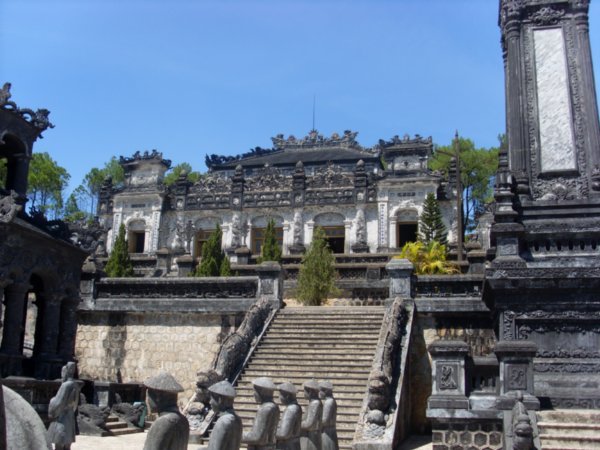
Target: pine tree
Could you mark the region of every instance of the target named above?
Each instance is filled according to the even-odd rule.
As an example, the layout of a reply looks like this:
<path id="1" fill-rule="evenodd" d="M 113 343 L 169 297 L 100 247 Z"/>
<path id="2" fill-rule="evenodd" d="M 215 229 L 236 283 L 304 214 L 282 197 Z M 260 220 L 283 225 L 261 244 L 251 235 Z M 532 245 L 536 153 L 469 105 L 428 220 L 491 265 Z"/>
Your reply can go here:
<path id="1" fill-rule="evenodd" d="M 229 259 L 225 256 L 224 256 L 221 263 L 219 273 L 220 276 L 225 277 L 231 276 L 231 268 Z"/>
<path id="2" fill-rule="evenodd" d="M 334 266 L 335 259 L 325 239 L 326 237 L 324 230 L 318 227 L 315 231 L 312 241 L 307 251 L 303 257 L 299 272 L 297 290 L 298 299 L 302 304 L 317 306 L 322 304 L 329 294 L 335 294 L 337 290 L 334 284 L 336 273 Z"/>
<path id="3" fill-rule="evenodd" d="M 433 193 L 428 193 L 425 200 L 419 224 L 419 240 L 428 245 L 432 241 L 436 241 L 443 245 L 447 245 L 447 231 L 442 219 L 442 216 L 439 205 Z"/>
<path id="4" fill-rule="evenodd" d="M 105 270 L 108 277 L 131 277 L 134 275 L 133 266 L 128 253 L 127 242 L 125 234 L 125 227 L 122 223 L 119 228 L 119 232 L 114 244 L 113 248 L 106 265 Z"/>
<path id="5" fill-rule="evenodd" d="M 204 277 L 217 276 L 222 275 L 222 271 L 225 270 L 224 265 L 224 259 L 227 259 L 221 248 L 222 235 L 222 231 L 219 225 L 217 224 L 216 228 L 209 238 L 204 244 L 202 248 L 202 256 L 201 261 L 194 274 L 195 276 Z"/>
<path id="6" fill-rule="evenodd" d="M 270 219 L 267 225 L 265 232 L 264 241 L 263 245 L 261 249 L 261 255 L 258 260 L 258 264 L 267 261 L 274 261 L 279 262 L 281 259 L 281 249 L 278 243 L 275 230 L 275 221 L 272 219 Z"/>

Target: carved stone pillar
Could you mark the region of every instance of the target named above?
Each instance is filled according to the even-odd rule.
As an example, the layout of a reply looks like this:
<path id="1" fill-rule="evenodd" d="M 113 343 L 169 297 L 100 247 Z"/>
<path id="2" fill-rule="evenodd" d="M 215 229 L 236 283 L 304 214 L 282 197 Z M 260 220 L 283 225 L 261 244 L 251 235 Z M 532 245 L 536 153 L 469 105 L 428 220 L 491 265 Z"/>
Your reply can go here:
<path id="1" fill-rule="evenodd" d="M 279 309 L 281 307 L 283 298 L 283 274 L 282 269 L 279 263 L 272 261 L 267 261 L 255 267 L 259 278 L 258 290 L 257 297 L 267 297 L 275 309 Z"/>
<path id="2" fill-rule="evenodd" d="M 466 396 L 465 367 L 465 362 L 468 352 L 468 346 L 465 341 L 445 340 L 439 340 L 432 343 L 429 347 L 429 352 L 432 358 L 432 394 L 428 401 L 428 409 L 469 409 L 469 402 Z"/>
<path id="3" fill-rule="evenodd" d="M 4 322 L 2 342 L 0 352 L 11 355 L 22 355 L 23 338 L 25 323 L 26 296 L 30 288 L 29 284 L 21 282 L 9 285 L 5 290 L 5 304 L 6 308 L 4 318 Z"/>
<path id="4" fill-rule="evenodd" d="M 61 306 L 60 325 L 60 330 L 58 346 L 58 354 L 65 362 L 73 359 L 74 353 L 75 341 L 77 329 L 77 307 L 81 299 L 75 297 L 63 299 Z"/>
<path id="5" fill-rule="evenodd" d="M 35 374 L 36 378 L 49 379 L 60 376 L 60 369 L 63 361 L 57 356 L 61 314 L 61 302 L 65 294 L 62 292 L 53 292 L 43 296 L 43 315 L 41 318 L 40 337 L 36 334 L 35 338 L 36 348 L 36 356 Z"/>
<path id="6" fill-rule="evenodd" d="M 0 348 L 0 376 L 5 377 L 11 375 L 22 375 L 23 344 L 27 298 L 27 294 L 30 288 L 29 283 L 17 282 L 6 287 L 5 292 L 5 307 L 2 342 Z"/>
<path id="7" fill-rule="evenodd" d="M 528 409 L 538 410 L 540 406 L 539 400 L 533 396 L 534 390 L 534 378 L 533 359 L 537 351 L 537 346 L 533 341 L 517 340 L 497 342 L 494 350 L 500 365 L 500 398 L 498 405 L 500 409 L 511 409 L 514 405 L 515 401 L 519 398 L 519 393 L 523 394 L 523 402 Z"/>
<path id="8" fill-rule="evenodd" d="M 386 266 L 387 273 L 388 273 L 390 282 L 389 291 L 389 301 L 394 301 L 394 299 L 398 297 L 405 298 L 410 298 L 414 297 L 413 282 L 413 275 L 414 267 L 412 263 L 406 259 L 392 259 Z"/>

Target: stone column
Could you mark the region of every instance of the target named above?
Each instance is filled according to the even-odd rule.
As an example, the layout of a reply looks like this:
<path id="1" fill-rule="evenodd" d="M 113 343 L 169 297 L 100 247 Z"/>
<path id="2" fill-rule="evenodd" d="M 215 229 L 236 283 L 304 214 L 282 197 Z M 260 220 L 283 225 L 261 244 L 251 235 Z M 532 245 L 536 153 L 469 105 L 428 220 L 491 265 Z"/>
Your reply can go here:
<path id="1" fill-rule="evenodd" d="M 407 298 L 414 298 L 413 279 L 413 275 L 414 267 L 412 263 L 406 259 L 399 259 L 393 258 L 386 266 L 387 273 L 388 273 L 390 282 L 389 289 L 389 296 L 388 301 L 393 302 L 396 297 Z"/>
<path id="2" fill-rule="evenodd" d="M 11 355 L 22 355 L 23 336 L 25 323 L 25 312 L 27 301 L 26 297 L 30 287 L 27 283 L 20 282 L 9 285 L 5 290 L 5 303 L 6 307 L 5 311 L 3 333 L 2 342 L 0 352 Z"/>
<path id="3" fill-rule="evenodd" d="M 271 261 L 267 261 L 255 267 L 259 278 L 257 297 L 267 297 L 275 309 L 279 309 L 281 307 L 283 298 L 283 274 L 282 269 L 279 263 Z"/>
<path id="4" fill-rule="evenodd" d="M 63 360 L 65 362 L 72 360 L 74 355 L 74 351 L 77 328 L 77 308 L 80 301 L 79 297 L 64 298 L 61 305 L 60 326 L 60 330 L 58 346 L 58 354 Z"/>
<path id="5" fill-rule="evenodd" d="M 504 45 L 506 50 L 505 70 L 506 106 L 506 121 L 508 145 L 510 153 L 510 168 L 516 176 L 519 184 L 527 180 L 528 155 L 526 149 L 525 125 L 526 121 L 524 108 L 525 96 L 523 85 L 521 42 L 521 34 L 520 9 L 507 12 L 506 21 L 502 26 L 503 30 Z M 518 192 L 525 194 L 524 190 L 529 188 L 524 185 Z"/>
<path id="6" fill-rule="evenodd" d="M 469 402 L 466 395 L 465 370 L 465 359 L 468 353 L 468 346 L 465 341 L 447 340 L 439 340 L 432 343 L 429 347 L 429 352 L 432 358 L 432 394 L 428 401 L 428 409 L 469 409 Z"/>
<path id="7" fill-rule="evenodd" d="M 587 169 L 591 172 L 596 167 L 600 164 L 600 125 L 598 119 L 598 113 L 595 84 L 593 70 L 589 34 L 589 23 L 588 14 L 589 2 L 583 1 L 575 4 L 574 19 L 577 42 L 579 51 L 577 52 L 579 72 L 581 79 L 581 96 L 582 116 L 583 124 L 582 129 L 585 134 L 583 141 L 585 148 L 585 153 L 590 163 Z"/>
<path id="8" fill-rule="evenodd" d="M 60 375 L 60 370 L 62 361 L 57 356 L 61 314 L 61 301 L 65 295 L 63 292 L 54 292 L 43 296 L 44 305 L 42 321 L 40 331 L 41 336 L 35 335 L 36 346 L 40 351 L 35 355 L 36 359 L 35 375 L 39 378 L 46 379 L 55 378 Z"/>
<path id="9" fill-rule="evenodd" d="M 22 375 L 23 343 L 27 298 L 27 294 L 30 288 L 29 284 L 24 282 L 16 282 L 6 287 L 5 291 L 5 307 L 2 342 L 0 348 L 0 376 L 5 377 L 11 375 Z"/>
<path id="10" fill-rule="evenodd" d="M 536 410 L 540 407 L 539 400 L 534 396 L 533 359 L 537 351 L 537 346 L 533 341 L 519 340 L 497 342 L 494 351 L 498 359 L 500 366 L 500 394 L 501 398 L 497 401 L 499 409 L 512 409 L 516 400 L 519 398 L 519 393 L 523 393 L 523 402 L 528 409 Z"/>

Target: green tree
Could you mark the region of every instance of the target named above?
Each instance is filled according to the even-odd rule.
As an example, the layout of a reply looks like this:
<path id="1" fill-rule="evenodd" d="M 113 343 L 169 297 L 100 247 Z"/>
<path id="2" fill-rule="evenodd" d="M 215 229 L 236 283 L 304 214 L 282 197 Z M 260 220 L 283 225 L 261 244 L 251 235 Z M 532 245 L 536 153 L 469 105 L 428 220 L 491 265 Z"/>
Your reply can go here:
<path id="1" fill-rule="evenodd" d="M 258 264 L 266 261 L 274 261 L 279 262 L 281 259 L 281 255 L 282 251 L 278 243 L 275 228 L 275 223 L 274 219 L 270 219 L 268 222 L 266 227 L 263 245 L 261 249 L 261 255 L 258 259 Z"/>
<path id="2" fill-rule="evenodd" d="M 59 216 L 63 206 L 63 191 L 67 186 L 70 176 L 66 169 L 58 165 L 58 163 L 52 159 L 48 153 L 34 153 L 30 162 L 28 178 L 28 195 L 31 207 L 45 214 L 52 212 L 55 219 Z"/>
<path id="3" fill-rule="evenodd" d="M 68 198 L 65 204 L 64 213 L 63 217 L 65 221 L 70 222 L 77 222 L 85 219 L 88 216 L 79 208 L 76 192 L 73 192 Z"/>
<path id="4" fill-rule="evenodd" d="M 110 277 L 130 277 L 134 275 L 133 266 L 129 256 L 127 245 L 125 227 L 122 223 L 119 228 L 118 234 L 113 247 L 105 268 L 106 274 Z"/>
<path id="5" fill-rule="evenodd" d="M 202 277 L 219 276 L 230 276 L 231 272 L 229 261 L 221 247 L 222 235 L 222 231 L 219 224 L 217 224 L 215 229 L 204 244 L 202 248 L 202 255 L 200 263 L 194 273 L 194 276 Z"/>
<path id="6" fill-rule="evenodd" d="M 409 242 L 405 244 L 400 254 L 397 258 L 406 258 L 413 264 L 416 274 L 448 274 L 459 273 L 457 266 L 451 263 L 446 261 L 447 250 L 445 246 L 434 240 L 425 245 L 422 241 L 415 242 Z"/>
<path id="7" fill-rule="evenodd" d="M 113 185 L 118 186 L 124 182 L 125 176 L 124 171 L 117 158 L 113 156 L 104 166 L 102 169 L 94 167 L 85 175 L 82 184 L 76 189 L 80 189 L 80 194 L 86 194 L 81 196 L 81 203 L 86 203 L 86 208 L 82 207 L 81 209 L 87 209 L 92 217 L 96 212 L 96 201 L 103 183 L 106 178 L 111 177 Z"/>
<path id="8" fill-rule="evenodd" d="M 336 272 L 334 266 L 335 258 L 326 240 L 326 236 L 324 230 L 319 226 L 315 231 L 313 239 L 302 260 L 298 277 L 297 293 L 298 299 L 303 304 L 316 306 L 321 305 L 328 295 L 337 293 L 337 289 L 334 284 L 336 276 Z"/>
<path id="9" fill-rule="evenodd" d="M 185 162 L 174 166 L 171 171 L 163 178 L 163 183 L 168 186 L 176 182 L 182 173 L 184 171 L 187 175 L 187 180 L 193 183 L 197 182 L 200 178 L 201 174 L 199 172 L 193 171 L 191 165 Z"/>
<path id="10" fill-rule="evenodd" d="M 434 240 L 444 245 L 447 245 L 447 229 L 443 222 L 440 208 L 434 193 L 428 193 L 425 200 L 419 223 L 419 240 L 426 244 Z"/>
<path id="11" fill-rule="evenodd" d="M 485 204 L 493 201 L 493 186 L 492 181 L 498 167 L 498 148 L 477 148 L 472 140 L 465 138 L 459 138 L 461 182 L 463 189 L 463 209 L 462 214 L 464 231 L 471 230 L 476 226 L 477 215 L 482 209 Z M 454 142 L 447 146 L 436 146 L 433 156 L 429 161 L 429 167 L 433 170 L 439 170 L 449 174 L 452 156 L 455 152 Z M 502 134 L 499 138 L 502 145 Z"/>

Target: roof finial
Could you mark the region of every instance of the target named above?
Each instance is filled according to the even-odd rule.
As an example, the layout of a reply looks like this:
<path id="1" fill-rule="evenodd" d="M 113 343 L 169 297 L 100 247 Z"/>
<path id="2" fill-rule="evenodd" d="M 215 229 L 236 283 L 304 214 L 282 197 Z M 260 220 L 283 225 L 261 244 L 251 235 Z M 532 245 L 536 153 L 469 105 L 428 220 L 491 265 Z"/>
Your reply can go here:
<path id="1" fill-rule="evenodd" d="M 315 119 L 316 101 L 316 94 L 313 94 L 313 102 L 312 121 L 312 130 L 314 131 L 316 130 L 315 125 Z"/>

